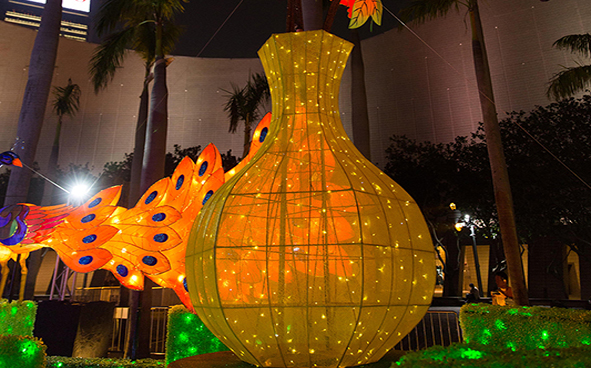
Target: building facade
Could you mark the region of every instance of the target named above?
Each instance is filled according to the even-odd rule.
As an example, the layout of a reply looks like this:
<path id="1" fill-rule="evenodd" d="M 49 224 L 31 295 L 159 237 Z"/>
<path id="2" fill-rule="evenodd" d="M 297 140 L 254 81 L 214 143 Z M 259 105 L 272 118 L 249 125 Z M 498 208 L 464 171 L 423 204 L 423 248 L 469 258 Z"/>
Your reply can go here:
<path id="1" fill-rule="evenodd" d="M 369 110 L 372 160 L 382 167 L 385 163 L 384 152 L 393 134 L 403 134 L 420 141 L 449 142 L 459 135 L 468 135 L 475 130 L 481 117 L 472 61 L 470 31 L 465 12 L 461 11 L 413 28 L 418 37 L 405 30 L 391 30 L 362 42 Z M 514 110 L 530 110 L 537 106 L 551 103 L 545 95 L 548 79 L 563 66 L 588 61 L 551 47 L 554 40 L 568 34 L 591 31 L 591 3 L 587 0 L 497 0 L 481 2 L 481 11 L 499 118 Z M 132 151 L 136 119 L 144 73 L 141 59 L 131 52 L 107 89 L 95 95 L 89 82 L 88 63 L 94 49 L 95 44 L 78 42 L 63 38 L 60 43 L 53 85 L 65 86 L 69 77 L 82 88 L 81 108 L 75 118 L 65 120 L 61 141 L 60 165 L 89 163 L 98 173 L 106 162 L 123 160 L 124 154 Z M 169 112 L 168 148 L 172 151 L 174 143 L 186 147 L 214 143 L 222 153 L 232 149 L 235 156 L 241 153 L 242 133 L 229 134 L 226 114 L 223 110 L 226 92 L 232 83 L 243 86 L 251 73 L 263 71 L 259 59 L 207 59 L 177 56 L 168 68 Z M 6 151 L 14 144 L 19 111 L 27 77 L 29 57 L 36 32 L 4 21 L 0 23 L 0 129 L 0 147 Z M 37 159 L 42 169 L 47 163 L 57 119 L 48 107 Z M 340 113 L 347 132 L 351 133 L 350 69 L 346 70 L 341 88 Z"/>

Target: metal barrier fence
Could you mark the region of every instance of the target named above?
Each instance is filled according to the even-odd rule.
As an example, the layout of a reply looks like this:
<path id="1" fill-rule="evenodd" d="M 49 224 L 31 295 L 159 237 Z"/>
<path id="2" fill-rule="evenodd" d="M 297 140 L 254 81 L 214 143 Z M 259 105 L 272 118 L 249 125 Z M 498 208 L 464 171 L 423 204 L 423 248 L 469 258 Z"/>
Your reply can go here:
<path id="1" fill-rule="evenodd" d="M 394 349 L 407 351 L 412 350 L 418 350 L 437 345 L 442 346 L 448 346 L 455 342 L 462 342 L 462 334 L 459 323 L 458 314 L 452 311 L 429 311 L 417 326 L 394 347 Z"/>
<path id="2" fill-rule="evenodd" d="M 447 346 L 454 342 L 462 342 L 462 333 L 459 324 L 458 314 L 452 311 L 429 311 L 417 326 L 394 347 L 394 349 L 407 351 L 422 349 L 436 345 Z M 165 355 L 166 343 L 168 307 L 153 307 L 151 313 L 150 349 L 153 355 Z M 124 349 L 125 336 L 127 324 L 128 312 L 128 307 L 120 308 L 115 309 L 113 324 L 113 329 L 112 342 L 109 351 L 115 354 L 122 353 Z"/>
<path id="3" fill-rule="evenodd" d="M 150 347 L 150 351 L 152 355 L 164 355 L 166 347 L 167 320 L 169 307 L 153 307 L 151 310 Z M 113 328 L 111 344 L 108 350 L 111 355 L 118 355 L 122 354 L 125 348 L 125 341 L 129 311 L 129 307 L 119 307 L 115 309 L 113 320 Z"/>

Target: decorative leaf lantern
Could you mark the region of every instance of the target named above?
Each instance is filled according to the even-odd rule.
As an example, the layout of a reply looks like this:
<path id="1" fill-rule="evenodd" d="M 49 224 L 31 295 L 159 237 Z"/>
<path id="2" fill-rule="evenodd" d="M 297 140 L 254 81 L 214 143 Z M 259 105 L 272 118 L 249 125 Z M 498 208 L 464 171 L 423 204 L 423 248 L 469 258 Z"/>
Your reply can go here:
<path id="1" fill-rule="evenodd" d="M 243 360 L 256 366 L 283 367 L 333 367 L 365 364 L 378 360 L 418 323 L 429 307 L 435 283 L 434 253 L 427 227 L 418 206 L 404 190 L 361 155 L 346 135 L 339 117 L 338 94 L 340 81 L 352 44 L 322 30 L 272 36 L 259 52 L 268 78 L 273 100 L 273 117 L 264 144 L 250 162 L 213 195 L 195 222 L 187 248 L 186 262 L 189 290 L 194 308 L 207 327 Z"/>

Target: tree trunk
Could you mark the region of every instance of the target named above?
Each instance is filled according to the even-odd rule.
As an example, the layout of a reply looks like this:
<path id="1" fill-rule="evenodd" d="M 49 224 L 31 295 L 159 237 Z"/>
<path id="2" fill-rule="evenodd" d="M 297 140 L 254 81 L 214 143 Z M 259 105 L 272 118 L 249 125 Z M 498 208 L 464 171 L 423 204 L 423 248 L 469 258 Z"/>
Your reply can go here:
<path id="1" fill-rule="evenodd" d="M 366 158 L 371 161 L 370 138 L 370 132 L 365 81 L 364 66 L 359 35 L 355 28 L 351 33 L 354 46 L 351 57 L 352 79 L 351 95 L 352 111 L 352 115 L 353 141 L 355 145 Z"/>
<path id="2" fill-rule="evenodd" d="M 57 123 L 55 135 L 51 153 L 49 159 L 46 176 L 52 180 L 55 180 L 56 175 L 59 156 L 59 147 L 61 131 L 62 123 L 60 116 Z M 54 204 L 54 192 L 55 186 L 51 183 L 45 183 L 43 196 L 42 205 L 47 206 Z"/>
<path id="3" fill-rule="evenodd" d="M 499 127 L 494 98 L 482 27 L 477 1 L 475 0 L 471 3 L 470 16 L 472 32 L 472 45 L 475 69 L 486 137 L 487 147 L 490 163 L 501 235 L 508 267 L 510 281 L 513 291 L 514 299 L 517 305 L 524 306 L 530 305 L 526 287 L 521 259 L 519 243 L 516 230 L 512 196 Z"/>
<path id="4" fill-rule="evenodd" d="M 150 102 L 150 108 L 148 120 L 140 188 L 140 192 L 144 193 L 154 183 L 165 176 L 165 166 L 167 131 L 167 104 L 168 94 L 166 82 L 166 61 L 162 52 L 162 22 L 156 22 L 156 60 L 154 66 L 154 78 Z M 140 310 L 144 311 L 138 317 L 137 326 L 130 323 L 131 337 L 138 337 L 138 345 L 137 350 L 131 350 L 138 354 L 131 359 L 149 358 L 149 330 L 151 321 L 150 313 L 145 311 L 151 311 L 151 290 L 153 283 L 146 279 L 144 289 L 141 293 L 132 292 L 129 299 L 134 302 L 133 298 L 141 298 Z M 136 336 L 148 330 L 148 339 Z M 132 338 L 128 345 L 131 346 L 135 345 Z M 130 301 L 130 313 L 138 313 L 132 310 Z"/>
<path id="5" fill-rule="evenodd" d="M 303 29 L 306 31 L 314 30 L 318 30 L 323 28 L 323 13 L 322 0 L 301 0 L 302 7 L 303 21 Z"/>
<path id="6" fill-rule="evenodd" d="M 149 104 L 149 68 L 147 68 L 144 86 L 140 98 L 140 103 L 136 125 L 135 140 L 131 172 L 129 202 L 128 207 L 134 206 L 141 196 L 143 194 L 140 189 L 146 136 Z"/>
<path id="7" fill-rule="evenodd" d="M 17 132 L 17 146 L 14 151 L 18 154 L 24 164 L 32 166 L 34 161 L 52 81 L 58 45 L 62 8 L 62 0 L 48 0 L 45 6 L 39 30 L 36 36 L 30 59 L 28 79 L 22 103 Z M 12 169 L 4 204 L 9 205 L 26 201 L 32 173 L 26 169 Z"/>
<path id="8" fill-rule="evenodd" d="M 246 158 L 248 154 L 250 149 L 250 145 L 251 129 L 252 121 L 244 121 L 244 127 L 245 125 L 244 132 L 244 142 L 242 159 Z"/>
<path id="9" fill-rule="evenodd" d="M 448 229 L 444 234 L 442 242 L 446 249 L 446 263 L 444 279 L 443 297 L 461 297 L 462 295 L 463 276 L 464 264 L 464 255 L 465 247 L 460 245 L 458 238 L 452 230 Z"/>

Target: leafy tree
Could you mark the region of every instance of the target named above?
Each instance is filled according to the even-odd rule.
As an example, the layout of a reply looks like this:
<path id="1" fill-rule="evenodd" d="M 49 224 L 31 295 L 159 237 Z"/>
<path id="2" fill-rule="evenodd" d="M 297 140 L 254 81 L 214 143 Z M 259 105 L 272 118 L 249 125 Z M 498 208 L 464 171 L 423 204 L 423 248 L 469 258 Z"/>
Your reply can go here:
<path id="1" fill-rule="evenodd" d="M 235 133 L 241 120 L 244 125 L 244 145 L 242 158 L 246 157 L 249 153 L 252 125 L 258 120 L 259 114 L 259 107 L 269 98 L 270 94 L 268 83 L 265 76 L 258 73 L 251 76 L 246 85 L 242 88 L 232 84 L 232 92 L 224 90 L 228 95 L 225 96 L 228 100 L 224 108 L 227 113 L 230 120 L 229 132 Z"/>
<path id="2" fill-rule="evenodd" d="M 556 100 L 572 96 L 577 93 L 585 90 L 591 84 L 591 64 L 586 65 L 579 63 L 574 67 L 563 67 L 563 70 L 555 74 L 551 79 L 547 92 L 547 96 Z M 584 34 L 578 34 L 568 35 L 561 38 L 554 42 L 553 46 L 579 55 L 585 58 L 591 57 L 591 34 L 588 33 Z"/>
<path id="3" fill-rule="evenodd" d="M 141 171 L 143 162 L 149 104 L 149 85 L 154 76 L 151 71 L 156 59 L 156 27 L 155 22 L 150 20 L 154 17 L 144 12 L 130 13 L 121 13 L 119 20 L 124 23 L 123 29 L 119 29 L 108 36 L 96 49 L 90 63 L 90 70 L 92 82 L 96 93 L 105 88 L 113 78 L 116 72 L 121 66 L 129 49 L 135 50 L 144 61 L 144 81 L 141 95 L 136 128 L 132 177 L 130 184 L 130 196 L 135 202 L 141 195 L 140 189 Z M 162 54 L 167 54 L 172 51 L 181 33 L 181 28 L 170 22 L 165 22 L 162 28 Z M 108 18 L 117 15 L 118 8 L 110 9 L 114 6 L 114 2 L 106 2 L 101 9 L 100 17 Z M 97 30 L 99 34 L 110 31 L 113 26 L 112 22 L 104 20 L 98 23 Z M 124 17 L 132 15 L 131 19 Z M 116 5 L 122 5 L 118 1 Z"/>
<path id="4" fill-rule="evenodd" d="M 67 115 L 71 117 L 75 116 L 79 108 L 79 103 L 81 92 L 80 88 L 77 84 L 73 84 L 71 79 L 68 80 L 68 85 L 64 87 L 54 87 L 53 92 L 54 97 L 53 106 L 53 111 L 58 117 L 53 145 L 49 160 L 47 173 L 48 178 L 55 179 L 55 175 L 58 164 L 59 154 L 59 147 L 62 124 L 63 124 L 63 117 Z M 53 204 L 53 195 L 55 187 L 52 185 L 45 186 L 43 202 L 44 205 L 48 205 Z"/>
<path id="5" fill-rule="evenodd" d="M 53 75 L 59 38 L 62 8 L 62 0 L 48 0 L 45 5 L 41 22 L 33 47 L 30 58 L 28 79 L 23 98 L 17 131 L 17 139 L 18 143 L 14 150 L 20 157 L 23 163 L 30 166 L 34 160 L 42 126 Z M 28 169 L 12 170 L 5 199 L 3 205 L 8 205 L 26 201 L 32 174 Z"/>
<path id="6" fill-rule="evenodd" d="M 520 249 L 515 222 L 515 216 L 513 208 L 513 201 L 508 173 L 506 166 L 494 97 L 478 4 L 478 0 L 413 0 L 407 8 L 403 9 L 402 16 L 416 23 L 421 23 L 445 15 L 452 9 L 458 10 L 462 7 L 466 7 L 469 16 L 471 29 L 473 58 L 483 120 L 483 126 L 487 136 L 487 147 L 498 214 L 501 236 L 513 289 L 514 299 L 517 305 L 529 305 L 527 293 L 520 256 Z"/>
<path id="7" fill-rule="evenodd" d="M 101 174 L 100 179 L 101 186 L 104 188 L 115 185 L 121 185 L 130 181 L 132 171 L 133 153 L 127 153 L 123 161 L 115 161 L 106 163 Z M 183 149 L 180 145 L 174 145 L 174 151 L 166 153 L 166 166 L 165 176 L 171 176 L 177 166 L 183 158 L 188 156 L 195 162 L 202 150 L 200 145 Z M 230 149 L 226 154 L 221 154 L 222 158 L 222 164 L 226 172 L 234 167 L 239 161 L 232 154 Z M 2 178 L 0 173 L 0 186 Z M 135 205 L 131 202 L 130 206 Z"/>
<path id="8" fill-rule="evenodd" d="M 525 244 L 542 237 L 558 238 L 580 254 L 591 254 L 591 198 L 589 194 L 591 178 L 591 96 L 586 95 L 581 99 L 566 99 L 545 107 L 539 107 L 529 113 L 515 112 L 500 122 L 502 137 L 505 144 L 505 152 L 515 194 L 515 208 L 520 240 Z M 479 232 L 493 238 L 499 232 L 499 222 L 491 189 L 484 127 L 482 123 L 479 128 L 470 138 L 458 137 L 454 142 L 446 144 L 419 143 L 404 137 L 393 137 L 391 146 L 387 149 L 388 161 L 385 172 L 410 192 L 423 209 L 429 223 L 435 225 L 450 220 L 445 217 L 448 204 L 453 201 L 464 211 L 481 220 Z"/>

